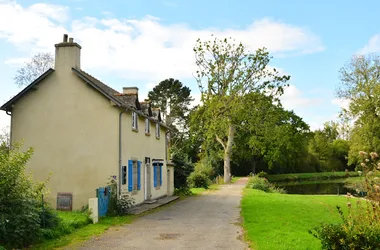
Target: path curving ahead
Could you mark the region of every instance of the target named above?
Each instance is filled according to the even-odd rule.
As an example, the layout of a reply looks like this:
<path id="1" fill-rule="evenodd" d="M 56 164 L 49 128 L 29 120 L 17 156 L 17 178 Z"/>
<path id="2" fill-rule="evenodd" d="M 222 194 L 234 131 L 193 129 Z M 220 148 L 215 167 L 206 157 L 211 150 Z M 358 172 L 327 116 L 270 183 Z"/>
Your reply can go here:
<path id="1" fill-rule="evenodd" d="M 188 198 L 177 202 L 169 206 L 136 219 L 133 223 L 120 227 L 116 230 L 110 230 L 98 238 L 95 238 L 82 244 L 79 249 L 232 249 L 230 250 L 248 249 L 247 245 L 242 241 L 242 231 L 239 225 L 241 192 L 247 182 L 247 178 L 243 178 L 231 185 L 223 185 L 220 190 L 208 192 L 203 195 Z"/>

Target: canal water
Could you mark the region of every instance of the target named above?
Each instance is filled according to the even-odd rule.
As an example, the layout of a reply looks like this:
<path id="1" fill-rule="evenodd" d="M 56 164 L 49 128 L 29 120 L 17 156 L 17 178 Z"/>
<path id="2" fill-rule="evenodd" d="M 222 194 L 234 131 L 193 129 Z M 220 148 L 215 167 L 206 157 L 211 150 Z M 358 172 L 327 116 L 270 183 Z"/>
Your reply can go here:
<path id="1" fill-rule="evenodd" d="M 346 187 L 344 182 L 332 182 L 322 181 L 317 183 L 304 182 L 306 183 L 300 182 L 279 182 L 275 183 L 275 185 L 284 189 L 285 189 L 288 194 L 333 194 L 338 195 L 347 194 L 347 191 L 351 193 L 356 191 Z"/>

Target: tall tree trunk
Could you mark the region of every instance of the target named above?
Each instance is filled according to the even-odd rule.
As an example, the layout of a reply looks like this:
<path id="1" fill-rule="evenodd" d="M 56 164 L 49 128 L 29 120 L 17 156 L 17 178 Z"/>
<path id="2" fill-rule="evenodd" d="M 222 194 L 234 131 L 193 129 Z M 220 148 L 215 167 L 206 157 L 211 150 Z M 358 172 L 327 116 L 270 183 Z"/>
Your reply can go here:
<path id="1" fill-rule="evenodd" d="M 235 129 L 234 125 L 230 124 L 229 126 L 228 137 L 227 143 L 224 152 L 224 183 L 226 184 L 230 184 L 231 180 L 231 168 L 230 163 L 231 161 L 232 149 L 234 138 Z"/>

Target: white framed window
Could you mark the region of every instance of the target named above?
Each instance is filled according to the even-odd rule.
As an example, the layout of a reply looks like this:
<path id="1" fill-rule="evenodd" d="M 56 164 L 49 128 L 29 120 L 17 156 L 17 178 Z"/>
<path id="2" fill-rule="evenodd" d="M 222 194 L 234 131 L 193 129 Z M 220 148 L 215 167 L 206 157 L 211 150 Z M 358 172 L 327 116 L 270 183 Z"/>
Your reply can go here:
<path id="1" fill-rule="evenodd" d="M 134 130 L 138 130 L 138 115 L 137 113 L 133 111 L 132 114 L 132 129 Z"/>
<path id="2" fill-rule="evenodd" d="M 156 123 L 156 138 L 159 139 L 160 137 L 160 124 L 158 123 Z"/>
<path id="3" fill-rule="evenodd" d="M 147 118 L 146 117 L 145 124 L 145 133 L 146 135 L 150 135 L 150 120 Z"/>

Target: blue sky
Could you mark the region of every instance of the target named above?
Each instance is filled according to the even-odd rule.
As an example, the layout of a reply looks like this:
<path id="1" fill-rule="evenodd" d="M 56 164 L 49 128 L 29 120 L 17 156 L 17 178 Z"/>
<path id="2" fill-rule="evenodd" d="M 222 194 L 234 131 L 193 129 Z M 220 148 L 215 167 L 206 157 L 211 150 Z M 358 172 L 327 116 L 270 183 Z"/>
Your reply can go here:
<path id="1" fill-rule="evenodd" d="M 67 33 L 82 45 L 82 68 L 121 92 L 122 86 L 139 86 L 140 99 L 161 80 L 171 77 L 177 78 L 191 88 L 195 97 L 199 99 L 199 92 L 192 75 L 195 69 L 192 48 L 197 38 L 208 39 L 212 33 L 222 38 L 231 36 L 241 41 L 251 49 L 264 46 L 268 48 L 273 56 L 271 66 L 278 68 L 291 76 L 290 86 L 282 98 L 284 106 L 289 109 L 293 109 L 314 129 L 320 127 L 325 122 L 336 118 L 341 106 L 346 102 L 336 98 L 333 94 L 339 83 L 338 70 L 356 53 L 380 52 L 379 1 L 309 1 L 291 0 L 243 1 L 211 0 L 205 1 L 191 0 L 157 0 L 153 1 L 133 0 L 114 1 L 78 0 L 56 1 L 20 1 L 0 0 L 0 101 L 3 103 L 20 90 L 13 82 L 14 75 L 27 59 L 39 52 L 54 52 L 54 44 L 61 41 L 63 33 Z M 0 129 L 8 125 L 9 120 L 4 112 L 0 112 Z"/>

